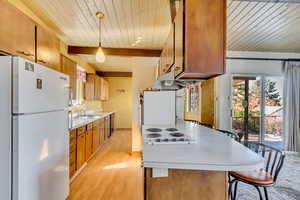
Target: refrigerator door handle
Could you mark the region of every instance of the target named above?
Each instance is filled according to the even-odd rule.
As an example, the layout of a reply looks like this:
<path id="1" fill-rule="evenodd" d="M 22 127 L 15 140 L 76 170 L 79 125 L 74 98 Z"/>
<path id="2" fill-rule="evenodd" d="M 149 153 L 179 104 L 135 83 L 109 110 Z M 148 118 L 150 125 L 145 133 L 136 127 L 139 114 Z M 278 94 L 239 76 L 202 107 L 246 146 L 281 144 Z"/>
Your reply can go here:
<path id="1" fill-rule="evenodd" d="M 72 102 L 73 98 L 73 94 L 72 87 L 68 86 L 67 88 L 69 91 L 69 95 L 68 106 L 72 106 L 74 104 Z"/>

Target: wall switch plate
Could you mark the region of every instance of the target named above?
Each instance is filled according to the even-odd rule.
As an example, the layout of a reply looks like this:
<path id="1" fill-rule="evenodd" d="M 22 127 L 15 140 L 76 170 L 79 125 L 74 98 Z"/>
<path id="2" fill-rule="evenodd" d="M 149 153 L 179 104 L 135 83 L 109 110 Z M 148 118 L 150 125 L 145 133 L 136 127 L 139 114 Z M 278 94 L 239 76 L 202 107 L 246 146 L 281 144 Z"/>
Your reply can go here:
<path id="1" fill-rule="evenodd" d="M 168 169 L 166 168 L 152 168 L 152 177 L 155 178 L 164 177 L 168 177 Z"/>

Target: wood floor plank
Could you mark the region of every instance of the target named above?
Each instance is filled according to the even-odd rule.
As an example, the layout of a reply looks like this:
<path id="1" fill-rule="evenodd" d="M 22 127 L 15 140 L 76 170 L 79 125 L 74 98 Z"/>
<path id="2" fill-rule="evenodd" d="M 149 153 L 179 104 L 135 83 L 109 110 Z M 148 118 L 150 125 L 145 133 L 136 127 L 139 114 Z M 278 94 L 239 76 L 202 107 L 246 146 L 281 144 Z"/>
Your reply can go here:
<path id="1" fill-rule="evenodd" d="M 116 131 L 114 135 L 110 139 L 88 163 L 87 167 L 82 172 L 71 184 L 68 200 L 143 200 L 143 175 L 141 165 L 141 160 L 140 156 L 131 156 L 131 132 L 122 130 L 123 131 Z"/>

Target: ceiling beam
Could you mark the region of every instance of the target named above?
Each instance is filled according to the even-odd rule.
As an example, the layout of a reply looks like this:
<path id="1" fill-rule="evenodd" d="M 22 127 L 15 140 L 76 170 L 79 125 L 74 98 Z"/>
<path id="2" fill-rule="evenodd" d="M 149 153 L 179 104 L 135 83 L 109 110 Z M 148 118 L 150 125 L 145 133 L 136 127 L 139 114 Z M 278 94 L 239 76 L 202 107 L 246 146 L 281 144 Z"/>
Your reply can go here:
<path id="1" fill-rule="evenodd" d="M 120 48 L 108 48 L 102 47 L 103 51 L 105 55 L 122 56 L 144 57 L 160 57 L 161 51 L 161 50 L 142 49 L 138 49 Z M 98 47 L 91 47 L 73 46 L 68 46 L 68 53 L 71 54 L 82 54 L 95 55 L 98 49 Z"/>
<path id="2" fill-rule="evenodd" d="M 300 0 L 232 0 L 235 1 L 239 1 L 254 2 L 263 2 L 278 3 L 300 3 Z"/>
<path id="3" fill-rule="evenodd" d="M 132 77 L 132 72 L 128 72 L 112 71 L 97 71 L 97 73 L 96 71 L 97 75 L 104 77 Z"/>

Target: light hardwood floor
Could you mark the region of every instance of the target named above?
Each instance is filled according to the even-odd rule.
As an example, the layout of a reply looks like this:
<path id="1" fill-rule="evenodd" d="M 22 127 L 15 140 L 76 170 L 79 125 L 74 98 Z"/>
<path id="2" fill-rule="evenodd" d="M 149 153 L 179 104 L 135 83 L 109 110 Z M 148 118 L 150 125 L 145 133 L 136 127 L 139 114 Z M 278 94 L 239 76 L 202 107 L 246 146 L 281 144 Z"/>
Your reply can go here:
<path id="1" fill-rule="evenodd" d="M 143 200 L 143 171 L 141 167 L 141 160 L 140 156 L 131 156 L 131 131 L 116 131 L 110 139 L 90 161 L 89 161 L 87 166 L 81 173 L 72 183 L 70 187 L 70 194 L 68 200 Z"/>

